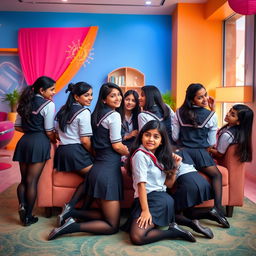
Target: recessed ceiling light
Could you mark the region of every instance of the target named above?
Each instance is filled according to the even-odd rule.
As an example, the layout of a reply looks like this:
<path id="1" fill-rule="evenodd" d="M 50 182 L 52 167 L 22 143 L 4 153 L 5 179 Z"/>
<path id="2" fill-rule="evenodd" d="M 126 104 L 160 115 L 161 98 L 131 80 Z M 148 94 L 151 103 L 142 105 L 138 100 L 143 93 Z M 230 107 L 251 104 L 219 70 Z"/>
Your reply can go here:
<path id="1" fill-rule="evenodd" d="M 67 2 L 69 0 L 62 0 L 62 2 Z"/>
<path id="2" fill-rule="evenodd" d="M 147 5 L 151 5 L 152 2 L 150 1 L 146 1 L 145 4 Z"/>

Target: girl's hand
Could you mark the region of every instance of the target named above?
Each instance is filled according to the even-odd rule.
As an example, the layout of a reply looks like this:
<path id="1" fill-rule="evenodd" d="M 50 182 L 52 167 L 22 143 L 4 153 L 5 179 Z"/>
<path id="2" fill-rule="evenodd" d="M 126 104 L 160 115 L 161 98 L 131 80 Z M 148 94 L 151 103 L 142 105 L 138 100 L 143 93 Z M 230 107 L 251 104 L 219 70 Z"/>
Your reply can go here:
<path id="1" fill-rule="evenodd" d="M 174 153 L 172 153 L 173 160 L 176 162 L 176 166 L 179 167 L 179 166 L 182 161 L 182 157 L 181 157 L 178 155 Z"/>
<path id="2" fill-rule="evenodd" d="M 130 134 L 131 137 L 136 137 L 138 134 L 138 130 L 133 130 Z"/>
<path id="3" fill-rule="evenodd" d="M 142 211 L 140 216 L 137 220 L 137 221 L 139 228 L 142 228 L 147 229 L 148 225 L 152 225 L 152 217 L 149 211 Z"/>
<path id="4" fill-rule="evenodd" d="M 213 97 L 209 96 L 208 99 L 208 105 L 211 111 L 215 111 L 215 99 Z"/>

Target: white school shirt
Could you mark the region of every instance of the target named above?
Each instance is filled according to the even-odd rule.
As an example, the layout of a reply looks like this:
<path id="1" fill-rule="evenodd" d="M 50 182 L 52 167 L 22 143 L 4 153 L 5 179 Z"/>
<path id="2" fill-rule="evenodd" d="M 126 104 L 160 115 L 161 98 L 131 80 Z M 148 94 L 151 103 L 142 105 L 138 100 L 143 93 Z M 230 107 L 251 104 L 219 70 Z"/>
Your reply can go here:
<path id="1" fill-rule="evenodd" d="M 216 113 L 214 113 L 210 119 L 208 121 L 205 126 L 207 128 L 209 128 L 207 140 L 207 141 L 211 147 L 212 146 L 216 144 L 217 124 L 218 122 Z M 180 124 L 176 113 L 175 113 L 172 124 L 172 137 L 174 141 L 178 141 L 179 137 L 180 129 Z"/>
<path id="2" fill-rule="evenodd" d="M 119 112 L 114 111 L 104 119 L 101 123 L 101 124 L 104 128 L 109 129 L 110 135 L 110 139 L 111 143 L 113 143 L 122 142 L 121 129 L 121 123 L 122 125 L 121 116 Z"/>
<path id="3" fill-rule="evenodd" d="M 55 105 L 51 100 L 47 105 L 42 108 L 39 113 L 43 116 L 44 120 L 44 127 L 45 131 L 50 131 L 54 130 L 54 123 L 55 109 Z M 18 113 L 15 122 L 15 127 L 22 127 L 22 119 L 20 115 Z M 37 94 L 35 96 L 44 98 L 41 95 Z"/>
<path id="4" fill-rule="evenodd" d="M 60 127 L 58 122 L 56 122 L 56 129 L 58 133 L 60 140 L 60 145 L 75 144 L 81 144 L 80 136 L 81 137 L 88 137 L 92 136 L 91 119 L 91 115 L 89 110 L 87 109 L 86 109 L 79 114 L 78 114 L 72 122 L 71 124 L 67 124 L 65 132 L 61 131 Z"/>
<path id="5" fill-rule="evenodd" d="M 229 127 L 226 127 L 226 131 L 225 131 L 218 137 L 217 144 L 216 148 L 219 153 L 224 154 L 229 146 L 234 142 L 234 137 L 231 133 L 227 132 Z"/>
<path id="6" fill-rule="evenodd" d="M 143 126 L 148 122 L 152 120 L 155 120 L 155 118 L 151 115 L 145 112 L 141 112 L 140 114 L 139 112 L 138 118 L 138 122 L 139 132 Z M 173 123 L 173 119 L 175 114 L 173 110 L 166 104 L 166 106 L 170 109 L 171 123 L 171 124 Z"/>
<path id="7" fill-rule="evenodd" d="M 132 170 L 133 182 L 134 194 L 134 198 L 137 198 L 139 196 L 138 191 L 138 183 L 143 182 L 147 183 L 145 185 L 147 194 L 153 191 L 166 191 L 166 185 L 164 185 L 166 178 L 166 174 L 157 167 L 156 166 L 149 155 L 146 154 L 141 151 L 137 151 L 132 158 Z M 142 150 L 149 151 L 142 146 L 141 146 Z M 153 154 L 152 152 L 149 153 Z"/>

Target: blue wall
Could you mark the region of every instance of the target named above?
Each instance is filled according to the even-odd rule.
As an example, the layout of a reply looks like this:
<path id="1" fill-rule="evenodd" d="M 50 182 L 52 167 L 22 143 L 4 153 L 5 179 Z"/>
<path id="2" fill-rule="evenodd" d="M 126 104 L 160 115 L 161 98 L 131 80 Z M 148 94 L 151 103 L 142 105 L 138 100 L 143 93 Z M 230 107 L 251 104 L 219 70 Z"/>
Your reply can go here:
<path id="1" fill-rule="evenodd" d="M 71 13 L 41 13 L 19 12 L 0 12 L 0 48 L 17 48 L 17 36 L 19 28 L 40 27 L 79 27 L 98 26 L 99 28 L 95 43 L 93 49 L 93 60 L 79 71 L 73 79 L 72 82 L 85 81 L 91 84 L 94 89 L 94 98 L 91 110 L 94 107 L 100 85 L 106 81 L 108 73 L 117 68 L 127 66 L 138 69 L 145 74 L 145 78 L 146 84 L 152 84 L 157 86 L 163 93 L 170 89 L 171 83 L 171 16 L 167 15 L 131 15 L 109 14 L 93 14 Z M 55 96 L 54 100 L 58 109 L 65 102 L 66 96 L 63 90 Z"/>

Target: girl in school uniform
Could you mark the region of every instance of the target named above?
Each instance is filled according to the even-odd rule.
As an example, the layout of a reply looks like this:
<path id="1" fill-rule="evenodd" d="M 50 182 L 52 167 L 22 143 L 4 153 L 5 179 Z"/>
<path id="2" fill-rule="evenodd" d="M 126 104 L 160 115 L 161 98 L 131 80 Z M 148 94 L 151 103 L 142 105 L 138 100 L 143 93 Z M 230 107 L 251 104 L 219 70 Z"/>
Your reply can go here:
<path id="1" fill-rule="evenodd" d="M 151 243 L 165 239 L 171 239 L 180 238 L 192 242 L 196 241 L 193 235 L 189 232 L 181 228 L 175 223 L 174 200 L 166 191 L 167 186 L 172 186 L 175 179 L 175 174 L 180 165 L 181 159 L 178 155 L 171 156 L 172 152 L 164 124 L 156 120 L 151 120 L 144 125 L 140 131 L 131 150 L 127 167 L 132 173 L 134 193 L 134 202 L 132 208 L 130 217 L 125 225 L 126 229 L 130 231 L 130 238 L 133 244 L 142 245 Z M 170 226 L 167 230 L 158 229 L 157 226 Z"/>
<path id="2" fill-rule="evenodd" d="M 180 152 L 184 163 L 190 163 L 190 159 L 185 156 L 189 156 L 193 160 L 196 169 L 202 171 L 211 178 L 214 192 L 214 206 L 208 213 L 207 218 L 216 221 L 226 228 L 229 228 L 229 224 L 223 213 L 221 204 L 222 200 L 222 176 L 213 159 L 207 150 L 207 148 L 214 145 L 216 141 L 217 123 L 217 117 L 214 111 L 209 111 L 206 107 L 210 107 L 211 110 L 214 110 L 214 102 L 213 98 L 207 96 L 206 88 L 200 84 L 190 84 L 186 91 L 186 96 L 183 104 L 176 112 L 173 122 L 173 128 L 172 135 L 174 141 L 178 142 L 181 149 Z"/>
<path id="3" fill-rule="evenodd" d="M 139 131 L 148 121 L 153 120 L 158 120 L 161 122 L 163 122 L 166 128 L 170 142 L 173 144 L 172 135 L 172 119 L 174 115 L 173 111 L 169 106 L 164 103 L 160 92 L 157 87 L 156 87 L 152 85 L 148 85 L 141 88 L 141 92 L 139 100 L 142 110 L 140 114 L 138 116 L 138 121 Z"/>
<path id="4" fill-rule="evenodd" d="M 13 161 L 19 161 L 21 177 L 21 181 L 17 188 L 17 193 L 19 204 L 19 215 L 21 223 L 25 226 L 28 226 L 37 222 L 38 218 L 32 215 L 34 205 L 37 195 L 37 187 L 38 181 L 46 161 L 50 158 L 50 141 L 56 143 L 54 128 L 55 104 L 51 101 L 55 93 L 55 81 L 49 77 L 43 76 L 37 79 L 34 84 L 25 88 L 20 97 L 17 110 L 18 114 L 15 124 L 15 130 L 25 133 L 18 142 L 16 146 L 13 158 Z"/>
<path id="5" fill-rule="evenodd" d="M 57 122 L 56 129 L 60 142 L 54 158 L 54 167 L 57 171 L 68 172 L 74 172 L 84 177 L 86 173 L 92 168 L 91 149 L 91 142 L 90 137 L 92 136 L 91 119 L 90 109 L 83 107 L 86 106 L 90 106 L 92 99 L 92 87 L 88 84 L 84 82 L 79 82 L 75 84 L 70 83 L 67 88 L 66 92 L 70 92 L 67 100 L 64 106 L 61 107 L 55 118 Z"/>
<path id="6" fill-rule="evenodd" d="M 129 149 L 130 147 L 138 133 L 138 115 L 140 112 L 139 100 L 139 96 L 137 92 L 133 90 L 128 90 L 124 95 L 124 117 L 123 126 L 125 133 L 123 137 L 123 142 Z"/>
<path id="7" fill-rule="evenodd" d="M 99 206 L 99 210 L 81 209 L 79 210 L 73 209 L 65 216 L 66 222 L 60 227 L 53 230 L 49 235 L 48 240 L 53 239 L 60 235 L 69 233 L 80 232 L 89 232 L 95 234 L 113 234 L 117 232 L 119 228 L 120 214 L 120 202 L 123 198 L 122 176 L 120 167 L 121 163 L 121 155 L 128 155 L 128 148 L 122 142 L 121 126 L 122 122 L 120 113 L 122 109 L 123 99 L 121 88 L 113 83 L 104 83 L 100 90 L 98 100 L 92 115 L 92 121 L 93 135 L 92 140 L 95 151 L 95 157 L 93 166 L 88 174 L 86 185 L 86 194 L 97 202 Z M 72 218 L 77 218 L 87 220 L 87 221 L 78 223 Z"/>
<path id="8" fill-rule="evenodd" d="M 56 129 L 60 142 L 55 154 L 54 161 L 54 167 L 57 171 L 66 172 L 74 172 L 83 177 L 85 177 L 92 166 L 92 159 L 91 154 L 92 150 L 91 143 L 92 130 L 91 125 L 91 114 L 89 109 L 84 107 L 90 106 L 92 99 L 92 87 L 88 84 L 84 82 L 79 82 L 75 84 L 70 83 L 66 91 L 69 95 L 65 105 L 62 106 L 55 118 L 57 122 Z M 58 215 L 57 222 L 58 226 L 62 225 L 65 214 L 75 207 L 76 203 L 81 199 L 85 192 L 84 181 L 77 188 L 70 201 L 66 204 L 64 206 L 62 213 Z"/>
<path id="9" fill-rule="evenodd" d="M 225 125 L 218 131 L 217 136 L 218 137 L 216 147 L 210 147 L 208 150 L 214 158 L 220 158 L 224 156 L 228 147 L 233 144 L 237 144 L 237 148 L 235 153 L 241 162 L 248 162 L 252 161 L 252 131 L 253 119 L 254 115 L 252 110 L 248 106 L 241 104 L 235 104 L 229 111 L 226 115 L 225 120 L 228 123 Z"/>

